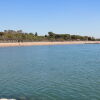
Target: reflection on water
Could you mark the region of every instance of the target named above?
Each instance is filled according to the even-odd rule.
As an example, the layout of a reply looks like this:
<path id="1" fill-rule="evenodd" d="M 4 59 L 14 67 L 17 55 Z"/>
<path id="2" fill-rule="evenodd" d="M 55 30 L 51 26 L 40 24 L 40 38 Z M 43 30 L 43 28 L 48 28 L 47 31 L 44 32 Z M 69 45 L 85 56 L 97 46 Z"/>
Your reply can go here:
<path id="1" fill-rule="evenodd" d="M 100 100 L 100 50 L 100 46 L 99 44 L 97 45 L 69 45 L 49 46 L 42 46 L 22 47 L 16 47 L 0 48 L 0 97 L 3 98 L 14 98 L 20 100 Z"/>

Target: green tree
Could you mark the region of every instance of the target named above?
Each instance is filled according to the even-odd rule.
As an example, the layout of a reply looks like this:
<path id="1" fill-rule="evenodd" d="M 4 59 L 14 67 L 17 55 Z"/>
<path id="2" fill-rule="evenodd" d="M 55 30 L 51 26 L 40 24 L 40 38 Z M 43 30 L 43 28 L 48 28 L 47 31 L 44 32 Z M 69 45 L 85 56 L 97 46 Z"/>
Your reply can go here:
<path id="1" fill-rule="evenodd" d="M 39 33 L 35 32 L 35 36 L 38 36 L 38 34 Z"/>

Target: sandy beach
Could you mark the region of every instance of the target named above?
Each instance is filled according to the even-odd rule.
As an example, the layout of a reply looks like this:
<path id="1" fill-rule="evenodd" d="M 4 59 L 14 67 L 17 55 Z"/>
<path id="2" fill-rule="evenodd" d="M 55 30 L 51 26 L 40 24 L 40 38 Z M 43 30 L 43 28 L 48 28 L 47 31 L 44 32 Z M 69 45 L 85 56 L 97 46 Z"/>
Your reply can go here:
<path id="1" fill-rule="evenodd" d="M 100 44 L 100 41 L 67 41 L 65 42 L 27 42 L 13 43 L 0 43 L 0 47 L 6 47 L 19 46 L 35 46 L 38 45 L 36 46 L 41 45 L 59 45 L 72 44 Z"/>

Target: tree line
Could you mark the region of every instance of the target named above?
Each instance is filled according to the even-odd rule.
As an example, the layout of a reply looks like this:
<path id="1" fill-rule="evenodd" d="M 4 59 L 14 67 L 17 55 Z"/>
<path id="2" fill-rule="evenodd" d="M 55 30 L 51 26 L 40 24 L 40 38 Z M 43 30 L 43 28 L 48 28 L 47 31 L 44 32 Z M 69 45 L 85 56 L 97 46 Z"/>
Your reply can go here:
<path id="1" fill-rule="evenodd" d="M 74 35 L 66 34 L 57 34 L 53 32 L 48 32 L 48 35 L 40 36 L 40 34 L 39 36 L 37 32 L 33 33 L 28 33 L 24 32 L 21 30 L 16 30 L 18 31 L 12 30 L 5 30 L 2 32 L 0 32 L 0 41 L 5 42 L 26 42 L 31 41 L 29 42 L 34 41 L 93 41 L 97 40 L 93 37 L 87 36 Z"/>

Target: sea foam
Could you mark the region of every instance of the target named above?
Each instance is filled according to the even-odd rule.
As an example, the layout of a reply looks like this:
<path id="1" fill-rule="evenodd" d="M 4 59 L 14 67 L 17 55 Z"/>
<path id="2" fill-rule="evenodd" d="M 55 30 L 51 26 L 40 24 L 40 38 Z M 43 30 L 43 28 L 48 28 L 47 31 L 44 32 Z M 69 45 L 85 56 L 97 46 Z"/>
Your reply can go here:
<path id="1" fill-rule="evenodd" d="M 1 100 L 17 100 L 15 99 L 7 99 L 4 98 L 0 99 Z"/>

